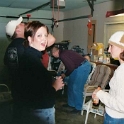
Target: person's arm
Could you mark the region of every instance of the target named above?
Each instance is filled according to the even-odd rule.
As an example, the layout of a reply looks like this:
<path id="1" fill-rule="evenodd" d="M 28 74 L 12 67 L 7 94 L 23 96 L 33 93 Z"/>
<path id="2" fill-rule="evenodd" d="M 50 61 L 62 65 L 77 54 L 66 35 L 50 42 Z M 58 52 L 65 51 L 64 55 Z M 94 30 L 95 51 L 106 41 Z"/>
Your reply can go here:
<path id="1" fill-rule="evenodd" d="M 48 40 L 47 47 L 49 47 L 54 44 L 56 40 L 54 36 L 53 35 L 49 33 L 48 36 Z"/>
<path id="2" fill-rule="evenodd" d="M 52 86 L 53 86 L 56 91 L 60 90 L 64 85 L 63 80 L 61 76 L 57 77 L 55 81 Z"/>
<path id="3" fill-rule="evenodd" d="M 96 94 L 96 95 L 100 100 L 102 102 L 107 106 L 112 109 L 120 112 L 124 112 L 124 94 L 123 96 L 124 92 L 124 83 L 123 85 L 124 77 L 122 71 L 121 72 L 117 72 L 115 76 L 112 78 L 110 82 L 112 82 L 109 84 L 111 84 L 113 88 L 111 90 L 110 88 L 110 93 L 105 92 L 101 90 L 99 90 Z"/>

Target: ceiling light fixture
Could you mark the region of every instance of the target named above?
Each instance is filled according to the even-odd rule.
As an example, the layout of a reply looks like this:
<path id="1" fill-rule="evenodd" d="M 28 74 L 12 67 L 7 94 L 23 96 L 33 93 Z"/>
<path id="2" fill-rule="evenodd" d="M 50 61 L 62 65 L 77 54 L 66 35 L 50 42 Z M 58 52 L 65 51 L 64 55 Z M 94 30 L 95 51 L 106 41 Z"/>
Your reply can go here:
<path id="1" fill-rule="evenodd" d="M 51 0 L 51 8 L 53 8 L 54 5 L 54 8 L 58 8 L 59 7 L 61 9 L 65 8 L 65 0 Z M 53 4 L 55 4 L 53 5 Z"/>

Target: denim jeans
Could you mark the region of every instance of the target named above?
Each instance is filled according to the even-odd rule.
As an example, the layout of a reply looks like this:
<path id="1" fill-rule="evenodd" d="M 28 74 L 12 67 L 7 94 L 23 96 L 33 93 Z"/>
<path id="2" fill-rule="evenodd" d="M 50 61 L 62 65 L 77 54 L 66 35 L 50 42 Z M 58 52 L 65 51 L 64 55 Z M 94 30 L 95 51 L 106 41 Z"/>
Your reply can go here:
<path id="1" fill-rule="evenodd" d="M 37 118 L 39 118 L 39 123 L 38 124 L 55 124 L 55 108 L 53 107 L 54 108 L 42 109 L 36 109 L 31 111 L 31 115 Z M 38 123 L 36 122 L 33 124 L 37 124 Z"/>
<path id="2" fill-rule="evenodd" d="M 87 80 L 89 74 L 91 70 L 91 65 L 89 61 L 86 61 L 83 63 L 70 74 L 68 84 L 68 93 L 67 91 L 68 95 L 68 105 L 74 107 L 78 110 L 81 110 L 82 109 L 83 97 L 84 86 Z"/>
<path id="3" fill-rule="evenodd" d="M 124 118 L 114 118 L 110 117 L 107 113 L 105 113 L 104 118 L 104 124 L 124 124 Z"/>
<path id="4" fill-rule="evenodd" d="M 16 107 L 16 113 L 13 114 L 16 114 L 13 119 L 12 124 L 55 124 L 55 109 L 54 107 L 52 108 L 42 109 L 38 109 L 22 108 L 20 109 Z"/>

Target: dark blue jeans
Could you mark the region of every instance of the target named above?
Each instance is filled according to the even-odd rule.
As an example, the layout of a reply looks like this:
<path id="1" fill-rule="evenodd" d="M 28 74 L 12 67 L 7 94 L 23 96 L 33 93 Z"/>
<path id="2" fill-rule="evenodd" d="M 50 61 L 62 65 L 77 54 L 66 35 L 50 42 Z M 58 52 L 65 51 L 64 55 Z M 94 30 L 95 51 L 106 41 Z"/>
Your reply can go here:
<path id="1" fill-rule="evenodd" d="M 55 124 L 55 109 L 54 107 L 45 109 L 32 109 L 24 107 L 20 108 L 18 107 L 20 106 L 14 106 L 14 112 L 13 119 L 11 124 Z"/>
<path id="2" fill-rule="evenodd" d="M 74 107 L 76 108 L 74 109 L 80 110 L 82 109 L 83 97 L 84 86 L 87 80 L 89 74 L 91 70 L 91 64 L 87 61 L 86 61 L 83 63 L 70 74 L 68 84 L 68 105 Z"/>
<path id="3" fill-rule="evenodd" d="M 124 118 L 114 118 L 110 117 L 107 113 L 105 113 L 104 118 L 104 124 L 124 124 Z"/>

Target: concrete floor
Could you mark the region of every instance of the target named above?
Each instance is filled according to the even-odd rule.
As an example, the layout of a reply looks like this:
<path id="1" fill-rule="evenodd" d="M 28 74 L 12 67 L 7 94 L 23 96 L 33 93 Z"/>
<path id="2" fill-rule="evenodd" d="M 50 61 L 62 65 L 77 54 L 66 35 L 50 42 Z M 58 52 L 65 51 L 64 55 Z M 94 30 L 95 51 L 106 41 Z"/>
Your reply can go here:
<path id="1" fill-rule="evenodd" d="M 85 122 L 86 112 L 85 110 L 83 116 L 80 114 L 70 114 L 71 109 L 66 109 L 61 106 L 65 103 L 67 103 L 67 99 L 66 92 L 63 96 L 61 93 L 61 91 L 59 91 L 58 96 L 56 102 L 55 109 L 56 107 L 56 124 L 84 124 Z M 103 116 L 101 116 L 97 115 L 95 119 L 94 116 L 94 114 L 90 113 L 88 119 L 87 124 L 103 124 Z"/>
<path id="2" fill-rule="evenodd" d="M 56 111 L 55 115 L 56 113 L 56 124 L 84 124 L 85 120 L 85 117 L 86 113 L 85 111 L 83 116 L 79 114 L 70 114 L 70 110 L 72 109 L 65 109 L 61 106 L 65 103 L 66 103 L 67 99 L 67 95 L 65 91 L 64 95 L 62 95 L 62 91 L 59 91 L 57 94 L 57 98 L 55 106 Z M 0 124 L 10 124 L 12 114 L 11 105 L 9 104 L 5 105 L 1 106 L 0 104 Z M 94 118 L 94 114 L 90 113 L 89 116 L 87 124 L 103 124 L 103 117 L 98 115 L 97 114 L 96 118 Z"/>

